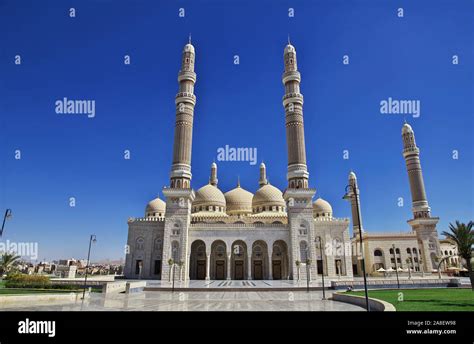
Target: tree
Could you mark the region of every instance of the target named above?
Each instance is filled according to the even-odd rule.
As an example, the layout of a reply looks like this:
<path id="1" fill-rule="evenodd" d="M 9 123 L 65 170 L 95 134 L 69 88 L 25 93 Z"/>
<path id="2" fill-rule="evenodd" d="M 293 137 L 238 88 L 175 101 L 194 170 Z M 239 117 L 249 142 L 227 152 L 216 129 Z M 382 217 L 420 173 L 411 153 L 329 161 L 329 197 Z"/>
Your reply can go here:
<path id="1" fill-rule="evenodd" d="M 1 258 L 0 261 L 0 271 L 2 274 L 10 272 L 15 264 L 17 263 L 20 258 L 20 256 L 13 254 L 8 253 L 4 253 Z"/>
<path id="2" fill-rule="evenodd" d="M 170 268 L 169 275 L 169 282 L 171 282 L 171 275 L 173 271 L 174 260 L 171 257 L 168 261 L 168 264 Z"/>
<path id="3" fill-rule="evenodd" d="M 470 220 L 467 225 L 456 220 L 455 225 L 450 223 L 449 228 L 451 232 L 443 231 L 442 233 L 448 239 L 452 240 L 457 246 L 458 251 L 458 255 L 463 258 L 466 262 L 472 290 L 474 291 L 474 277 L 471 260 L 472 256 L 472 252 L 474 244 L 474 229 L 473 231 L 474 222 Z"/>
<path id="4" fill-rule="evenodd" d="M 300 265 L 301 263 L 298 259 L 297 261 L 296 259 L 295 264 L 297 268 L 297 281 L 301 280 L 300 279 Z"/>

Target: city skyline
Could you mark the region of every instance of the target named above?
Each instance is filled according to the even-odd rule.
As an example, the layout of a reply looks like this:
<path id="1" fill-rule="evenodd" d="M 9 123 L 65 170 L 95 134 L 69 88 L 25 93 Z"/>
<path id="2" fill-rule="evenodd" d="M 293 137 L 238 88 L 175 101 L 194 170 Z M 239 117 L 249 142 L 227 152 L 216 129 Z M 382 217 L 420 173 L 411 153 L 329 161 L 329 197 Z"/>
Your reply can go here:
<path id="1" fill-rule="evenodd" d="M 298 53 L 298 66 L 302 73 L 301 89 L 305 97 L 305 131 L 310 187 L 316 187 L 316 198 L 321 197 L 332 203 L 335 217 L 350 217 L 350 206 L 342 199 L 349 171 L 354 170 L 358 177 L 365 231 L 407 231 L 411 212 L 410 192 L 402 152 L 401 129 L 405 119 L 413 126 L 420 151 L 427 195 L 434 216 L 440 216 L 439 233 L 455 220 L 469 221 L 472 214 L 472 145 L 468 135 L 472 122 L 472 63 L 472 51 L 466 48 L 469 35 L 461 31 L 470 25 L 461 8 L 448 20 L 434 21 L 439 8 L 428 9 L 413 3 L 405 18 L 397 18 L 395 11 L 385 4 L 362 13 L 376 25 L 381 15 L 393 17 L 381 31 L 398 42 L 380 42 L 376 49 L 358 46 L 361 32 L 380 38 L 381 33 L 369 33 L 369 28 L 346 28 L 360 21 L 348 16 L 351 8 L 329 13 L 321 23 L 316 23 L 313 35 L 304 31 L 310 19 L 301 9 L 293 19 L 285 18 L 286 6 L 275 6 L 271 11 L 283 11 L 283 15 L 273 17 L 270 31 L 263 23 L 252 37 L 248 29 L 237 32 L 221 18 L 222 32 L 214 32 L 211 26 L 197 25 L 202 19 L 216 14 L 219 6 L 207 12 L 189 4 L 188 18 L 180 19 L 177 14 L 179 6 L 163 5 L 159 13 L 145 13 L 145 8 L 134 9 L 142 15 L 174 28 L 148 46 L 154 33 L 144 21 L 127 29 L 114 26 L 126 34 L 123 42 L 118 31 L 101 31 L 110 40 L 101 45 L 95 40 L 95 57 L 83 54 L 70 40 L 71 35 L 84 44 L 89 38 L 86 28 L 101 11 L 87 12 L 87 4 L 78 14 L 77 23 L 69 23 L 66 9 L 58 7 L 53 13 L 65 17 L 53 23 L 64 26 L 66 33 L 56 32 L 54 25 L 40 27 L 34 35 L 52 34 L 72 51 L 58 57 L 53 54 L 54 38 L 44 41 L 47 47 L 26 48 L 24 40 L 29 30 L 12 32 L 1 60 L 10 87 L 1 86 L 8 115 L 3 116 L 2 169 L 0 205 L 13 209 L 14 218 L 7 223 L 3 239 L 39 242 L 40 257 L 85 256 L 89 234 L 97 234 L 92 260 L 123 258 L 127 232 L 127 217 L 143 217 L 145 205 L 159 194 L 163 186 L 169 185 L 175 112 L 174 99 L 181 52 L 190 32 L 196 49 L 197 101 L 194 121 L 192 186 L 195 190 L 208 183 L 210 165 L 215 160 L 219 165 L 219 187 L 225 192 L 235 187 L 238 176 L 243 187 L 253 192 L 258 188 L 258 164 L 264 160 L 270 182 L 282 190 L 286 187 L 286 159 L 284 112 L 280 102 L 285 90 L 280 80 L 283 69 L 281 53 L 289 33 Z M 441 49 L 434 40 L 421 41 L 397 27 L 396 20 L 406 20 L 411 29 L 420 29 L 421 24 L 409 16 L 423 16 L 433 20 L 430 30 L 452 43 Z M 54 113 L 55 101 L 64 99 L 91 99 L 97 102 L 94 118 Z M 420 118 L 380 112 L 380 103 L 389 99 L 413 99 L 421 102 Z M 256 163 L 217 160 L 218 149 L 226 146 L 256 148 Z M 124 19 L 125 9 L 119 5 L 111 11 L 110 21 Z M 405 46 L 432 59 L 426 60 L 398 49 Z M 260 7 L 256 6 L 247 20 L 257 22 Z M 24 19 L 36 20 L 32 10 L 25 10 Z M 22 65 L 12 63 L 16 54 L 22 55 Z M 452 55 L 459 55 L 460 65 L 452 65 Z M 76 207 L 69 207 L 69 197 L 76 197 Z M 123 65 L 123 59 L 129 53 L 131 65 Z M 21 160 L 14 159 L 16 149 L 21 149 Z M 130 150 L 131 160 L 124 159 L 124 150 Z M 343 55 L 349 55 L 349 65 L 343 64 Z M 314 11 L 325 4 L 316 4 L 308 7 Z M 345 30 L 336 25 L 348 20 Z M 404 207 L 398 207 L 399 197 L 404 198 Z M 459 158 L 453 160 L 453 150 L 458 150 Z M 344 159 L 344 150 L 348 150 L 350 159 Z"/>

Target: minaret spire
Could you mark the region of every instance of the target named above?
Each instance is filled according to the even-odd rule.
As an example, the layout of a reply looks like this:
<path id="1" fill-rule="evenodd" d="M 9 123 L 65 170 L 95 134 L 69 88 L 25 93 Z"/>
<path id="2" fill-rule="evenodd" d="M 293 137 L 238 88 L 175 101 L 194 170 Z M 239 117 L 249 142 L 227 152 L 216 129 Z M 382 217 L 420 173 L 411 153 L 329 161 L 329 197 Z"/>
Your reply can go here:
<path id="1" fill-rule="evenodd" d="M 261 187 L 269 183 L 268 182 L 266 175 L 266 167 L 264 163 L 262 162 L 260 165 L 260 171 L 259 186 Z"/>
<path id="2" fill-rule="evenodd" d="M 285 94 L 283 98 L 283 105 L 285 110 L 288 159 L 288 168 L 287 173 L 288 187 L 292 189 L 308 188 L 308 182 L 309 174 L 307 170 L 304 132 L 303 113 L 303 96 L 300 92 L 300 88 L 301 76 L 297 68 L 297 60 L 295 47 L 288 43 L 284 50 L 284 58 L 285 70 L 282 77 L 282 81 L 285 86 Z"/>
<path id="3" fill-rule="evenodd" d="M 191 169 L 192 136 L 193 126 L 194 109 L 196 102 L 196 97 L 194 94 L 194 87 L 196 80 L 196 73 L 194 72 L 195 58 L 195 50 L 193 44 L 189 43 L 184 46 L 182 54 L 182 60 L 181 69 L 178 75 L 179 89 L 175 99 L 176 109 L 176 116 L 173 151 L 173 159 L 170 178 L 171 178 L 171 188 L 186 189 L 190 188 L 191 178 L 192 178 Z"/>
<path id="4" fill-rule="evenodd" d="M 415 135 L 411 126 L 406 121 L 402 128 L 403 148 L 404 146 L 403 155 L 406 162 L 406 166 L 408 174 L 412 199 L 412 208 L 414 219 L 419 218 L 428 218 L 431 216 L 430 209 L 426 195 L 420 160 L 419 155 L 419 149 L 416 144 Z"/>
<path id="5" fill-rule="evenodd" d="M 215 162 L 213 162 L 211 166 L 211 173 L 210 180 L 210 184 L 214 186 L 217 186 L 218 182 L 217 173 L 217 166 Z"/>

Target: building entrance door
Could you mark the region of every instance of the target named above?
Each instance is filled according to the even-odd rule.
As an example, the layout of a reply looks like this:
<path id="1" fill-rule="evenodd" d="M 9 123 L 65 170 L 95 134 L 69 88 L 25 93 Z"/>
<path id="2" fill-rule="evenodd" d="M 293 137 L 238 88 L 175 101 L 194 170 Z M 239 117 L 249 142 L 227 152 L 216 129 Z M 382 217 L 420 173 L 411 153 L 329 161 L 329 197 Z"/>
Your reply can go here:
<path id="1" fill-rule="evenodd" d="M 244 278 L 244 266 L 243 261 L 235 261 L 234 264 L 234 276 L 235 280 L 243 280 Z"/>
<path id="2" fill-rule="evenodd" d="M 273 261 L 272 265 L 273 279 L 276 280 L 280 280 L 282 279 L 281 266 L 281 261 Z"/>
<path id="3" fill-rule="evenodd" d="M 263 278 L 263 265 L 261 260 L 255 260 L 253 266 L 253 271 L 254 279 L 257 280 L 262 280 Z"/>
<path id="4" fill-rule="evenodd" d="M 224 280 L 225 278 L 225 261 L 223 260 L 217 260 L 216 263 L 215 279 L 218 280 Z"/>
<path id="5" fill-rule="evenodd" d="M 206 261 L 204 260 L 198 260 L 197 263 L 196 279 L 199 280 L 204 280 L 206 275 Z"/>

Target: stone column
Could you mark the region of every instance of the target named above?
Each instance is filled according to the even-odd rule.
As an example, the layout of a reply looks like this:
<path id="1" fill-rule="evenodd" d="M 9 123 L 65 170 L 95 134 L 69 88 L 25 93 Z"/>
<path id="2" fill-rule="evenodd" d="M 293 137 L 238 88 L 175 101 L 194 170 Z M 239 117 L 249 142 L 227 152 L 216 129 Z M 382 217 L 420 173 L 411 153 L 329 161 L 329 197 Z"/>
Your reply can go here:
<path id="1" fill-rule="evenodd" d="M 227 280 L 231 280 L 231 255 L 233 254 L 229 253 L 227 255 Z"/>
<path id="2" fill-rule="evenodd" d="M 273 276 L 272 261 L 272 256 L 271 252 L 268 252 L 268 278 L 269 280 L 273 280 Z"/>
<path id="3" fill-rule="evenodd" d="M 252 268 L 252 259 L 251 261 L 252 256 L 251 252 L 249 253 L 247 253 L 247 264 L 248 262 L 247 267 L 247 273 L 248 277 L 247 278 L 248 280 L 252 280 L 252 272 L 251 274 Z"/>
<path id="4" fill-rule="evenodd" d="M 210 280 L 210 253 L 206 253 L 206 275 L 205 279 L 208 280 Z"/>

